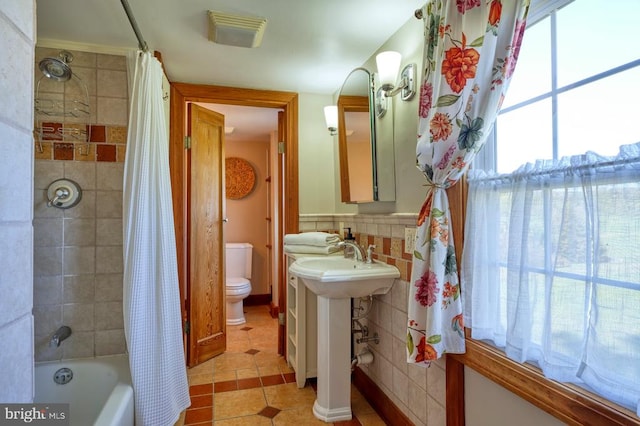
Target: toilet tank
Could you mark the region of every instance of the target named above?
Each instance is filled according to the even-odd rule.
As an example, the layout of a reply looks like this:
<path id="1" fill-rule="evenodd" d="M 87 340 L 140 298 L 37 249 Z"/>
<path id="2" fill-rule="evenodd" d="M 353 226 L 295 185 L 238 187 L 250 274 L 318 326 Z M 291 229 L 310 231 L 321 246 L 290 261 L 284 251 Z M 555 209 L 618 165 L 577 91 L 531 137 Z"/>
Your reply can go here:
<path id="1" fill-rule="evenodd" d="M 253 246 L 249 243 L 226 243 L 226 259 L 225 263 L 226 269 L 226 277 L 244 278 L 251 279 L 252 263 L 252 250 Z"/>

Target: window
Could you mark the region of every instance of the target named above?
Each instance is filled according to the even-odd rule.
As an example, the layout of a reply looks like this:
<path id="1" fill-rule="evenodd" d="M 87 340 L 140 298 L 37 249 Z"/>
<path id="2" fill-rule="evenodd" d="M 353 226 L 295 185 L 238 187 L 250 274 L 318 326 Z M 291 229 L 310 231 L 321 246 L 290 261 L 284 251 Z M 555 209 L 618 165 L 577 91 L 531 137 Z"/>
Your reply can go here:
<path id="1" fill-rule="evenodd" d="M 622 0 L 605 3 L 595 0 L 575 0 L 527 28 L 515 72 L 500 114 L 496 122 L 494 135 L 496 147 L 495 168 L 499 173 L 511 172 L 524 163 L 540 159 L 553 159 L 593 151 L 603 155 L 617 155 L 619 145 L 640 142 L 640 131 L 634 118 L 640 116 L 640 49 L 635 48 L 640 32 L 635 18 L 640 15 L 640 4 L 635 0 Z M 492 168 L 490 163 L 482 168 Z"/>
<path id="2" fill-rule="evenodd" d="M 640 191 L 640 128 L 634 123 L 640 115 L 640 49 L 630 48 L 640 36 L 640 29 L 632 19 L 640 15 L 640 3 L 632 0 L 602 3 L 594 0 L 576 0 L 551 12 L 533 25 L 529 22 L 513 79 L 494 129 L 492 150 L 489 145 L 482 168 L 503 173 L 499 175 L 475 171 L 470 175 L 465 245 L 462 265 L 466 324 L 472 328 L 472 337 L 491 341 L 515 361 L 536 364 L 548 378 L 579 385 L 640 414 Z"/>

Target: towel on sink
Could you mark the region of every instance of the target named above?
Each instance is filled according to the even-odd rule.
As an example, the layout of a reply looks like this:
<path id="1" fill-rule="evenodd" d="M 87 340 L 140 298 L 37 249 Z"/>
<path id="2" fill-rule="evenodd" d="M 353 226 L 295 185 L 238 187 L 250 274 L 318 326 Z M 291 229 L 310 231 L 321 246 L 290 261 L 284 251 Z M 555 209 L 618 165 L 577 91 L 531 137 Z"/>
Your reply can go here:
<path id="1" fill-rule="evenodd" d="M 325 255 L 337 252 L 342 249 L 337 244 L 321 246 L 308 245 L 298 244 L 284 244 L 284 253 L 311 254 L 325 254 Z"/>
<path id="2" fill-rule="evenodd" d="M 327 246 L 332 246 L 341 241 L 339 235 L 325 232 L 303 232 L 305 233 L 293 234 L 286 234 L 283 241 L 285 245 L 300 245 L 324 247 Z"/>

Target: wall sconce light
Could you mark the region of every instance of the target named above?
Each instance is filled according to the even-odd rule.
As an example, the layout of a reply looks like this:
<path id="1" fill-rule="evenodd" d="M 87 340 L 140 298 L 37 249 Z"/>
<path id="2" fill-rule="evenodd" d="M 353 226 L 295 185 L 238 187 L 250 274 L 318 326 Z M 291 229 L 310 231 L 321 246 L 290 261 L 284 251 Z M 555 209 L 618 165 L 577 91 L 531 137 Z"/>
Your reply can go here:
<path id="1" fill-rule="evenodd" d="M 380 52 L 376 57 L 376 64 L 378 72 L 382 91 L 386 97 L 391 97 L 401 93 L 402 100 L 407 101 L 413 98 L 415 94 L 415 64 L 409 64 L 404 67 L 400 75 L 401 79 L 397 85 L 395 84 L 397 77 L 401 61 L 401 54 L 393 51 Z"/>
<path id="2" fill-rule="evenodd" d="M 386 113 L 388 108 L 386 92 L 381 86 L 376 92 L 375 97 L 375 112 L 377 118 L 382 118 Z"/>
<path id="3" fill-rule="evenodd" d="M 324 106 L 324 112 L 326 125 L 329 131 L 330 135 L 334 136 L 337 134 L 338 122 L 338 110 L 336 105 Z"/>

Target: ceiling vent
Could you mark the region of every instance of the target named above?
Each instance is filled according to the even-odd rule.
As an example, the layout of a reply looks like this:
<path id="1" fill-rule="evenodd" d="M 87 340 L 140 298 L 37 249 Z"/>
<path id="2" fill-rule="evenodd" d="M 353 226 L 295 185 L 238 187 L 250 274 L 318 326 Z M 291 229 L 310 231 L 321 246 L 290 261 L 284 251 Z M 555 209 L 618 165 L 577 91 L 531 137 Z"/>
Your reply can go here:
<path id="1" fill-rule="evenodd" d="M 208 11 L 209 21 L 209 40 L 216 43 L 221 44 L 241 47 L 254 48 L 260 46 L 267 22 L 265 18 L 247 16 L 233 15 L 215 11 Z"/>

